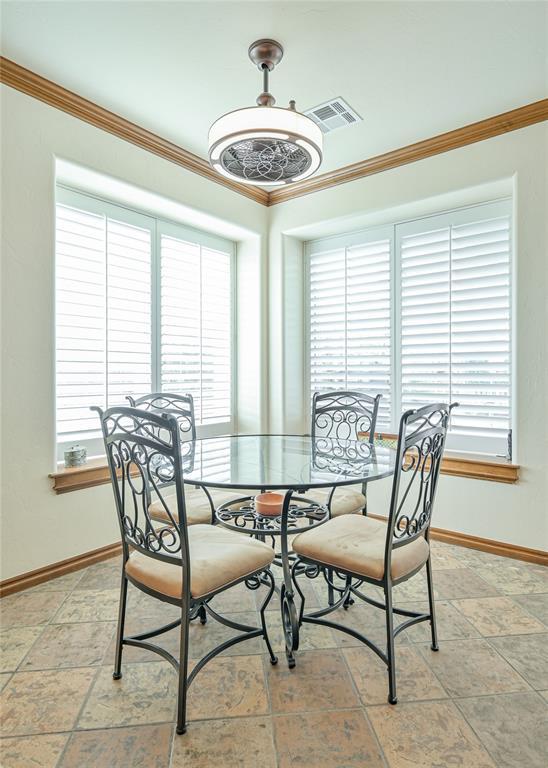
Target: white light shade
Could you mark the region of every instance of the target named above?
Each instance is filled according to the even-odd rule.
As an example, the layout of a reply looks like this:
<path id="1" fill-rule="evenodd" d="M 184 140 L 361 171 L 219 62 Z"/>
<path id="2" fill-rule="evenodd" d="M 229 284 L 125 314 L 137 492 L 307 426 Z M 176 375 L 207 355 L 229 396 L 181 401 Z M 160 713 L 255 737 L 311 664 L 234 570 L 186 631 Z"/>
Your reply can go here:
<path id="1" fill-rule="evenodd" d="M 318 169 L 322 159 L 322 131 L 312 120 L 294 110 L 276 107 L 259 106 L 240 109 L 223 115 L 211 127 L 209 133 L 209 159 L 214 168 L 223 175 L 239 182 L 267 186 L 291 183 L 308 177 Z"/>

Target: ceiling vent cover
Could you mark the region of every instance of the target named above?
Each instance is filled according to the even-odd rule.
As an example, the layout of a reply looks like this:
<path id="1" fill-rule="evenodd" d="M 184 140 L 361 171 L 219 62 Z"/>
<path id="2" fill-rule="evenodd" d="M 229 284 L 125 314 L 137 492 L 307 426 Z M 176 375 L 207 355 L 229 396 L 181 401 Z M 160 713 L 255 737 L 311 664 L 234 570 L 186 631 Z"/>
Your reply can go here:
<path id="1" fill-rule="evenodd" d="M 323 133 L 327 133 L 346 126 L 359 122 L 363 120 L 358 113 L 354 110 L 341 97 L 336 97 L 304 112 L 304 114 L 315 122 L 319 126 Z"/>

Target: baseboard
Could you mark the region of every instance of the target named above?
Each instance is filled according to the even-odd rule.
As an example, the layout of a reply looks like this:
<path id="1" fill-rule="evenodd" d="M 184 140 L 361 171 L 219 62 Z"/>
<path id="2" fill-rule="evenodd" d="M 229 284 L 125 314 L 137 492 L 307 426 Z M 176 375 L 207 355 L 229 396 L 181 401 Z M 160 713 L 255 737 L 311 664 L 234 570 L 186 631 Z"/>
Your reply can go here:
<path id="1" fill-rule="evenodd" d="M 121 550 L 121 543 L 117 542 L 91 551 L 11 578 L 0 582 L 0 598 L 37 585 L 67 574 L 87 567 L 120 554 Z"/>
<path id="2" fill-rule="evenodd" d="M 548 566 L 548 551 L 539 550 L 506 543 L 439 528 L 430 527 L 430 536 L 433 540 L 486 552 L 496 555 L 538 564 Z M 387 522 L 386 516 L 371 514 L 367 516 Z"/>
<path id="3" fill-rule="evenodd" d="M 478 550 L 505 557 L 516 559 L 548 566 L 548 552 L 506 543 L 452 531 L 432 527 L 430 530 L 432 539 L 447 543 Z"/>

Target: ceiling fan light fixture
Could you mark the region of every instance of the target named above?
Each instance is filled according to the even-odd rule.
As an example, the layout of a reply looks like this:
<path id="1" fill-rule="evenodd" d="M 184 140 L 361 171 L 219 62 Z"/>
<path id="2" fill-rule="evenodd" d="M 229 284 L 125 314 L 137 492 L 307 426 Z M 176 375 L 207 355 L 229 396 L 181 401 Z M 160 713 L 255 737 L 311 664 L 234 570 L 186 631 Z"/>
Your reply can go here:
<path id="1" fill-rule="evenodd" d="M 268 89 L 268 74 L 283 57 L 283 50 L 279 43 L 269 40 L 260 40 L 250 45 L 249 56 L 263 73 L 263 91 L 257 99 L 257 106 L 239 109 L 225 114 L 212 124 L 209 133 L 209 159 L 213 168 L 224 176 L 238 182 L 262 186 L 283 185 L 307 178 L 319 168 L 322 160 L 322 133 L 319 127 L 308 117 L 296 111 L 294 101 L 286 108 L 274 107 L 275 101 Z"/>

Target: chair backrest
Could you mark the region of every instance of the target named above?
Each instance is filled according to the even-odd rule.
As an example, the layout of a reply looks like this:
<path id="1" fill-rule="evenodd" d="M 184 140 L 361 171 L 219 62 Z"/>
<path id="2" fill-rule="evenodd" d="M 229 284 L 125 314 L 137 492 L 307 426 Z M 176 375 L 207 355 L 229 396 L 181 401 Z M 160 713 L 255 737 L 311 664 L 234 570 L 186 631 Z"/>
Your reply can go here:
<path id="1" fill-rule="evenodd" d="M 126 398 L 132 407 L 150 411 L 154 411 L 174 415 L 178 421 L 181 441 L 196 440 L 196 428 L 193 398 L 191 394 L 177 394 L 162 392 L 157 393 L 151 393 L 136 399 L 129 395 Z"/>
<path id="2" fill-rule="evenodd" d="M 371 396 L 357 391 L 333 391 L 324 393 L 316 392 L 313 397 L 312 406 L 312 419 L 311 434 L 313 439 L 321 437 L 343 440 L 358 440 L 358 433 L 367 433 L 369 443 L 374 443 L 374 436 L 379 405 L 381 395 Z"/>
<path id="3" fill-rule="evenodd" d="M 392 486 L 385 553 L 385 574 L 390 574 L 391 556 L 393 549 L 409 544 L 420 536 L 428 537 L 437 486 L 451 411 L 458 403 L 450 405 L 438 403 L 405 412 L 401 417 L 398 438 L 395 473 Z"/>
<path id="4" fill-rule="evenodd" d="M 92 408 L 99 413 L 121 534 L 125 560 L 129 555 L 129 547 L 148 556 L 182 566 L 183 585 L 189 585 L 189 562 L 187 528 L 182 466 L 180 433 L 178 423 L 174 416 L 145 410 L 118 406 L 104 411 L 98 407 Z M 156 527 L 149 514 L 151 492 L 155 493 L 163 508 L 170 523 Z M 177 505 L 176 511 L 166 503 L 165 495 L 173 496 L 174 486 Z"/>

